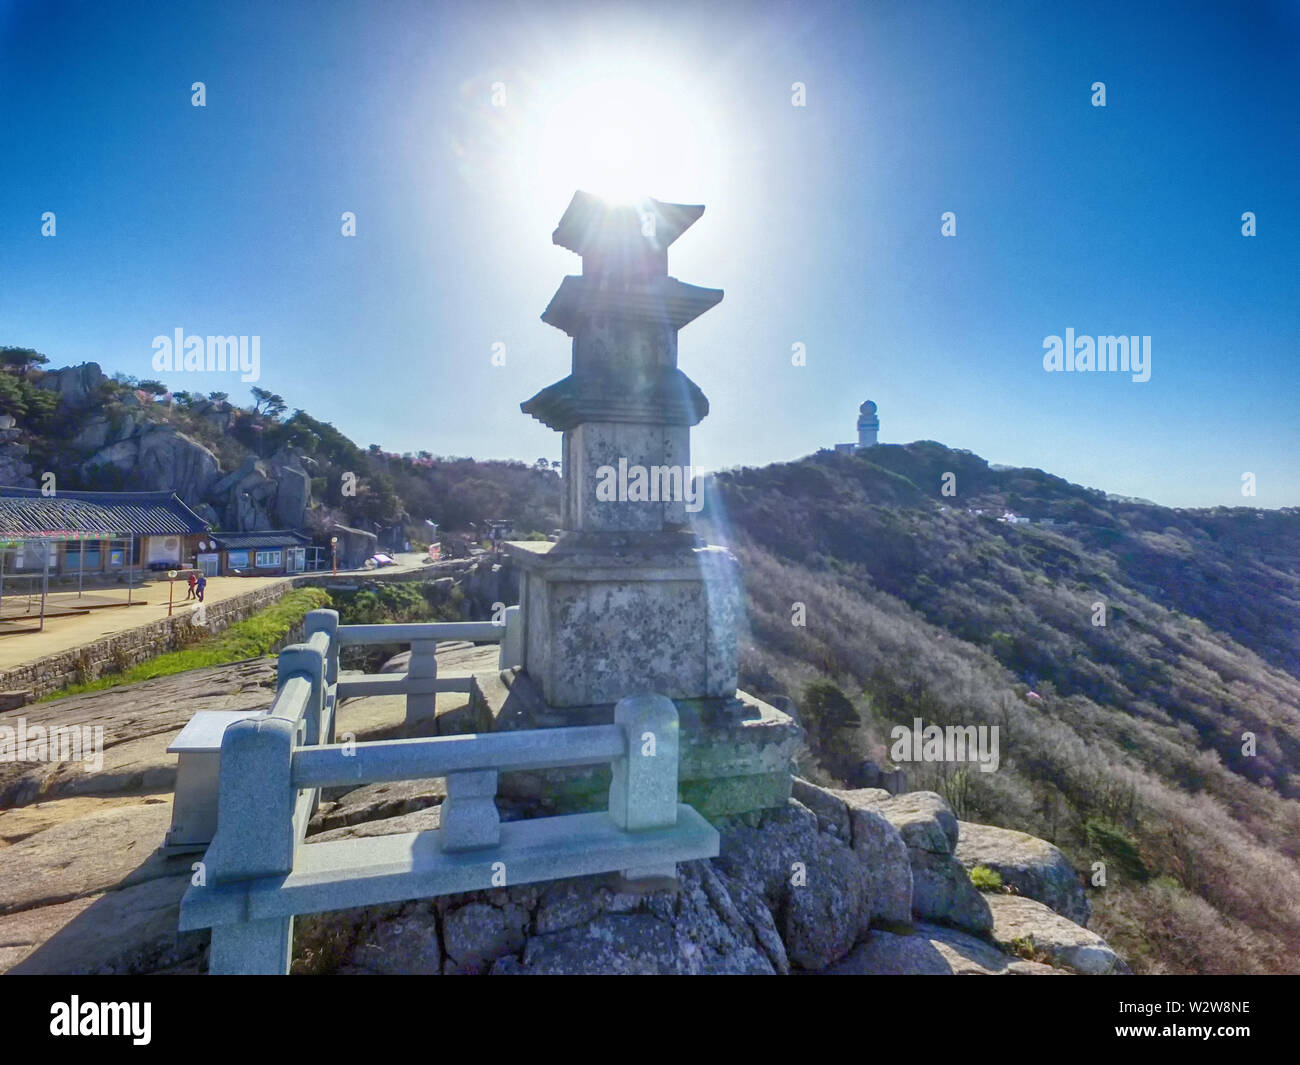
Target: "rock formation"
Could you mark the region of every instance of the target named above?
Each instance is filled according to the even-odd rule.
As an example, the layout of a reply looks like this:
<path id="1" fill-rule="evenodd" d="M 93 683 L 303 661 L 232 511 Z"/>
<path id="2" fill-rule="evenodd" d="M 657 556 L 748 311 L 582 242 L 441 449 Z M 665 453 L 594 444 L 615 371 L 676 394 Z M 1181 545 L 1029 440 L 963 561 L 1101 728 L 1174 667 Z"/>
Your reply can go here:
<path id="1" fill-rule="evenodd" d="M 1020 833 L 957 821 L 941 796 L 923 791 L 892 796 L 880 789 L 830 790 L 796 779 L 793 798 L 779 809 L 719 820 L 722 844 L 718 859 L 681 865 L 678 890 L 631 894 L 604 878 L 571 879 L 300 918 L 293 971 L 348 974 L 671 973 L 983 974 L 1124 973 L 1128 968 L 1098 936 L 1060 914 L 1087 908 L 1078 879 L 1052 845 Z M 8 844 L 0 871 L 0 969 L 20 973 L 203 972 L 205 937 L 176 934 L 178 900 L 189 880 L 191 855 L 168 859 L 152 853 L 168 824 L 175 767 L 165 748 L 194 710 L 262 706 L 270 700 L 275 670 L 270 659 L 200 671 L 23 709 L 29 720 L 95 718 L 114 736 L 101 772 L 48 775 L 48 766 L 13 767 L 0 781 L 0 844 Z M 439 780 L 372 784 L 328 792 L 309 828 L 308 842 L 436 828 L 445 789 Z M 339 725 L 365 741 L 403 734 L 401 696 L 390 704 L 372 698 L 344 703 Z M 953 872 L 963 865 L 996 868 L 1018 894 L 977 894 Z M 468 645 L 446 645 L 439 650 L 440 673 L 475 671 L 486 657 Z M 439 720 L 464 722 L 464 694 L 439 696 Z M 538 811 L 521 801 L 502 806 L 506 819 L 532 816 Z"/>

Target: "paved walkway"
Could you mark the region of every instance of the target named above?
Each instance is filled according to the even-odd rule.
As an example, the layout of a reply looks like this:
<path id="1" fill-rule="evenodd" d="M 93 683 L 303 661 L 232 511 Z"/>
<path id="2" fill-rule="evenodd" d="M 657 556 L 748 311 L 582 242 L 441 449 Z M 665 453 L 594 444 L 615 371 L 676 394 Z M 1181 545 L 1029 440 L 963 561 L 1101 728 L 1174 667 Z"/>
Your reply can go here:
<path id="1" fill-rule="evenodd" d="M 16 668 L 46 656 L 89 644 L 100 638 L 144 625 L 168 616 L 168 581 L 164 578 L 137 584 L 130 594 L 134 606 L 104 607 L 104 602 L 111 599 L 126 605 L 128 590 L 125 586 L 86 588 L 86 599 L 99 605 L 89 613 L 51 617 L 47 614 L 44 632 L 13 632 L 14 628 L 36 624 L 39 616 L 39 598 L 36 602 L 37 614 L 13 618 L 8 607 L 9 595 L 5 595 L 4 620 L 0 622 L 0 672 Z M 269 585 L 291 580 L 287 577 L 250 577 L 221 576 L 208 578 L 205 595 L 205 603 L 216 603 Z M 381 570 L 339 570 L 339 576 L 400 572 L 424 568 L 421 554 L 413 552 L 394 556 L 397 565 Z M 175 583 L 173 609 L 188 610 L 193 601 L 186 602 L 187 582 L 178 578 Z M 50 595 L 50 601 L 59 600 L 61 610 L 75 603 L 76 592 L 61 591 Z"/>
<path id="2" fill-rule="evenodd" d="M 4 634 L 13 625 L 37 624 L 40 600 L 36 604 L 37 613 L 23 618 L 11 618 L 6 609 L 6 621 L 0 625 L 0 671 L 11 669 L 43 657 L 90 643 L 102 637 L 144 625 L 168 616 L 168 580 L 145 581 L 131 591 L 131 600 L 138 605 L 126 606 L 128 590 L 125 586 L 88 589 L 86 595 L 101 605 L 85 615 L 47 617 L 44 631 Z M 212 577 L 206 582 L 205 603 L 215 603 L 288 579 L 281 577 Z M 191 604 L 186 602 L 187 583 L 178 579 L 175 583 L 173 608 L 188 609 Z M 60 607 L 75 603 L 76 593 L 59 592 Z M 106 607 L 101 604 L 110 599 L 123 603 L 121 607 Z"/>

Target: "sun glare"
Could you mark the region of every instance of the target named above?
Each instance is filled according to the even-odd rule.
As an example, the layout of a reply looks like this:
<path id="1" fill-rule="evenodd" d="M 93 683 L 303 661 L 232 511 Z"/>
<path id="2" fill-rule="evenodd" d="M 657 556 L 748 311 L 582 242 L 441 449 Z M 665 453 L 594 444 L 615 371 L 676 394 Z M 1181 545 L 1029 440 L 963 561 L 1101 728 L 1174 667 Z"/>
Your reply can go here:
<path id="1" fill-rule="evenodd" d="M 663 199 L 699 197 L 703 191 L 698 129 L 687 103 L 674 93 L 644 81 L 627 79 L 605 79 L 585 84 L 559 99 L 546 117 L 540 137 L 537 177 L 547 195 L 561 198 L 580 188 L 618 202 L 632 202 L 645 195 Z"/>

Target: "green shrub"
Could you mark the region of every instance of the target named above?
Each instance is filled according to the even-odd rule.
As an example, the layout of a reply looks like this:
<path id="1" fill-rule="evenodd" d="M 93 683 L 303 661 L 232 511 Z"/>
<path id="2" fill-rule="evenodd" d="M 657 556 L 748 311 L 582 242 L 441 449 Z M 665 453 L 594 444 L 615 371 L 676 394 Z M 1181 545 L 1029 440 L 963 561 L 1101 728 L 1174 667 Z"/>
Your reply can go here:
<path id="1" fill-rule="evenodd" d="M 1122 876 L 1132 881 L 1144 882 L 1150 879 L 1151 874 L 1141 857 L 1137 842 L 1120 827 L 1104 819 L 1093 817 L 1086 822 L 1085 829 L 1088 845 L 1110 862 Z"/>
<path id="2" fill-rule="evenodd" d="M 981 865 L 973 868 L 969 871 L 969 877 L 976 888 L 982 891 L 991 892 L 997 892 L 1001 890 L 1003 883 L 1000 873 Z"/>

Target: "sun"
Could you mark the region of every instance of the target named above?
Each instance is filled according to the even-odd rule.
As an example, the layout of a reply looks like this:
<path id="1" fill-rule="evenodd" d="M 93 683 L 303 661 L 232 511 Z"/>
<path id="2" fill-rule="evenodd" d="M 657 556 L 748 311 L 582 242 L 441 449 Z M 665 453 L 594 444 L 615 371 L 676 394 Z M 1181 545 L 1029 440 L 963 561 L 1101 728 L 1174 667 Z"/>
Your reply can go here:
<path id="1" fill-rule="evenodd" d="M 617 202 L 633 202 L 646 195 L 669 200 L 681 197 L 689 201 L 701 192 L 702 178 L 700 132 L 688 101 L 668 87 L 637 79 L 607 78 L 585 83 L 559 98 L 545 116 L 538 145 L 537 180 L 548 196 L 564 197 L 579 188 Z"/>

